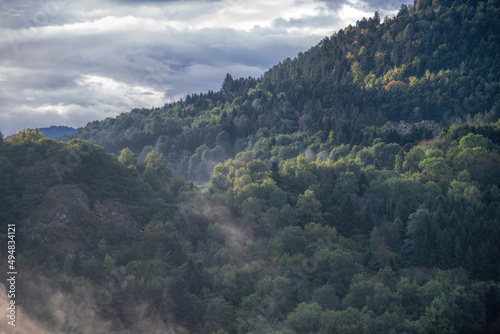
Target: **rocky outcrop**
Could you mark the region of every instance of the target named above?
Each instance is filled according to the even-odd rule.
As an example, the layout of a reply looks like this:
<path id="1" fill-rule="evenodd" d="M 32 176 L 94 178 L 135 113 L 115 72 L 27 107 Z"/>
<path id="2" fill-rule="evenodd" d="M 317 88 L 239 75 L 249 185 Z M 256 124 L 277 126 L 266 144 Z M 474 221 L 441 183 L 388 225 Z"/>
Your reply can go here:
<path id="1" fill-rule="evenodd" d="M 433 121 L 424 120 L 420 122 L 416 123 L 409 123 L 403 120 L 398 123 L 391 121 L 387 122 L 383 127 L 382 125 L 382 130 L 395 130 L 400 133 L 405 133 L 409 131 L 414 127 L 423 127 L 428 130 L 432 131 L 434 137 L 438 137 L 441 133 L 443 131 L 443 127 Z"/>
<path id="2" fill-rule="evenodd" d="M 72 184 L 65 184 L 50 188 L 45 195 L 43 201 L 34 214 L 25 219 L 32 239 L 46 243 L 60 251 L 64 252 L 67 258 L 71 260 L 75 255 L 82 256 L 88 248 L 98 247 L 100 239 L 99 232 L 101 224 L 116 224 L 134 230 L 139 230 L 137 222 L 129 215 L 122 211 L 118 204 L 108 204 L 94 203 L 92 208 L 87 194 L 79 186 Z"/>

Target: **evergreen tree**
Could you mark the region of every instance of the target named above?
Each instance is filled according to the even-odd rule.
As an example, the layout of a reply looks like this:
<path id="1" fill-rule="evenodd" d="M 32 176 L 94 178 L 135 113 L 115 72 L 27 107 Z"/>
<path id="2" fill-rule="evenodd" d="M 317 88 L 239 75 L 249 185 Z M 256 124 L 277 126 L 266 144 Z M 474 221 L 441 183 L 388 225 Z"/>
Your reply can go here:
<path id="1" fill-rule="evenodd" d="M 279 167 L 277 163 L 278 162 L 273 162 L 270 168 L 270 175 L 271 179 L 275 181 L 276 184 L 279 188 L 281 185 L 281 176 L 279 171 Z"/>
<path id="2" fill-rule="evenodd" d="M 360 225 L 358 219 L 358 217 L 354 203 L 350 194 L 348 194 L 345 199 L 341 209 L 340 214 L 338 218 L 339 220 L 339 224 L 338 229 L 340 233 L 348 237 L 352 236 L 361 232 Z"/>

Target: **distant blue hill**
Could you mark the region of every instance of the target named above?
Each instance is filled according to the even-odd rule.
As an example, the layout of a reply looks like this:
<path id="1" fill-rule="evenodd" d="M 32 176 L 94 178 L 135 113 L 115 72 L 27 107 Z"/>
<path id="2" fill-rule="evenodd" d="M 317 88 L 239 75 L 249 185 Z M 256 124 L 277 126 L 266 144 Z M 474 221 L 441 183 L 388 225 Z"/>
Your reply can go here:
<path id="1" fill-rule="evenodd" d="M 44 134 L 47 138 L 51 139 L 55 139 L 61 136 L 71 134 L 76 131 L 76 129 L 71 127 L 65 126 L 49 126 L 51 127 L 41 128 L 36 129 L 38 130 Z"/>

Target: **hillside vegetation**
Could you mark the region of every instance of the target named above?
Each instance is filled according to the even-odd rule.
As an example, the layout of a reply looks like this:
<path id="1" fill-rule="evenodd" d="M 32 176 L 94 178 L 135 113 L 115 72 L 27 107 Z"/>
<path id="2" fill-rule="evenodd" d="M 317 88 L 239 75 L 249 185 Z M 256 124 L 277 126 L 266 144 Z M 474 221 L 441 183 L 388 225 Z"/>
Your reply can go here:
<path id="1" fill-rule="evenodd" d="M 139 109 L 100 122 L 94 121 L 59 143 L 34 130 L 27 130 L 0 142 L 0 222 L 17 224 L 17 260 L 20 287 L 17 302 L 42 331 L 70 333 L 364 333 L 496 333 L 500 331 L 500 187 L 499 54 L 499 1 L 419 1 L 413 6 L 403 5 L 395 18 L 381 20 L 377 14 L 326 38 L 308 51 L 275 66 L 258 79 L 233 79 L 228 73 L 220 91 L 187 96 L 185 100 L 152 109 Z M 209 182 L 206 190 L 197 189 L 196 182 Z"/>
<path id="2" fill-rule="evenodd" d="M 377 15 L 341 30 L 295 58 L 286 60 L 275 66 L 258 79 L 233 79 L 228 73 L 220 91 L 188 95 L 184 100 L 153 109 L 136 109 L 115 118 L 92 122 L 65 139 L 80 138 L 102 146 L 109 152 L 117 154 L 124 148 L 129 148 L 142 160 L 154 147 L 174 165 L 174 171 L 193 179 L 207 180 L 214 165 L 249 149 L 263 138 L 276 139 L 283 134 L 303 133 L 308 142 L 299 144 L 303 152 L 313 143 L 323 143 L 333 129 L 333 146 L 344 144 L 368 146 L 377 136 L 362 136 L 363 128 L 383 126 L 387 121 L 415 123 L 425 120 L 431 120 L 445 127 L 452 124 L 492 122 L 497 121 L 500 105 L 499 65 L 500 41 L 500 15 L 497 1 L 433 1 L 419 1 L 413 6 L 403 5 L 395 18 L 381 20 Z M 280 160 L 296 157 L 296 152 L 279 156 Z M 391 136 L 382 139 L 388 144 L 398 140 Z M 421 139 L 416 136 L 412 144 Z"/>

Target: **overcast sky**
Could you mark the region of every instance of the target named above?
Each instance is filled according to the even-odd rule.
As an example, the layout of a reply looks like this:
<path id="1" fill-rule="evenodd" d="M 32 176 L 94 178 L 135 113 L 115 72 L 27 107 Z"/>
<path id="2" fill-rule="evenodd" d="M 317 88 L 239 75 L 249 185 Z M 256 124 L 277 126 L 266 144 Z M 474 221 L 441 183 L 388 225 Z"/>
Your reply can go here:
<path id="1" fill-rule="evenodd" d="M 0 131 L 6 136 L 23 129 L 54 125 L 83 126 L 90 121 L 102 119 L 129 111 L 133 108 L 158 106 L 184 98 L 187 94 L 219 90 L 226 73 L 230 73 L 234 78 L 253 76 L 258 77 L 275 64 L 288 57 L 293 58 L 301 51 L 305 51 L 325 37 L 365 17 L 370 17 L 378 10 L 382 17 L 395 15 L 401 4 L 412 1 L 350 0 L 187 0 L 182 1 L 152 0 L 0 0 Z"/>

